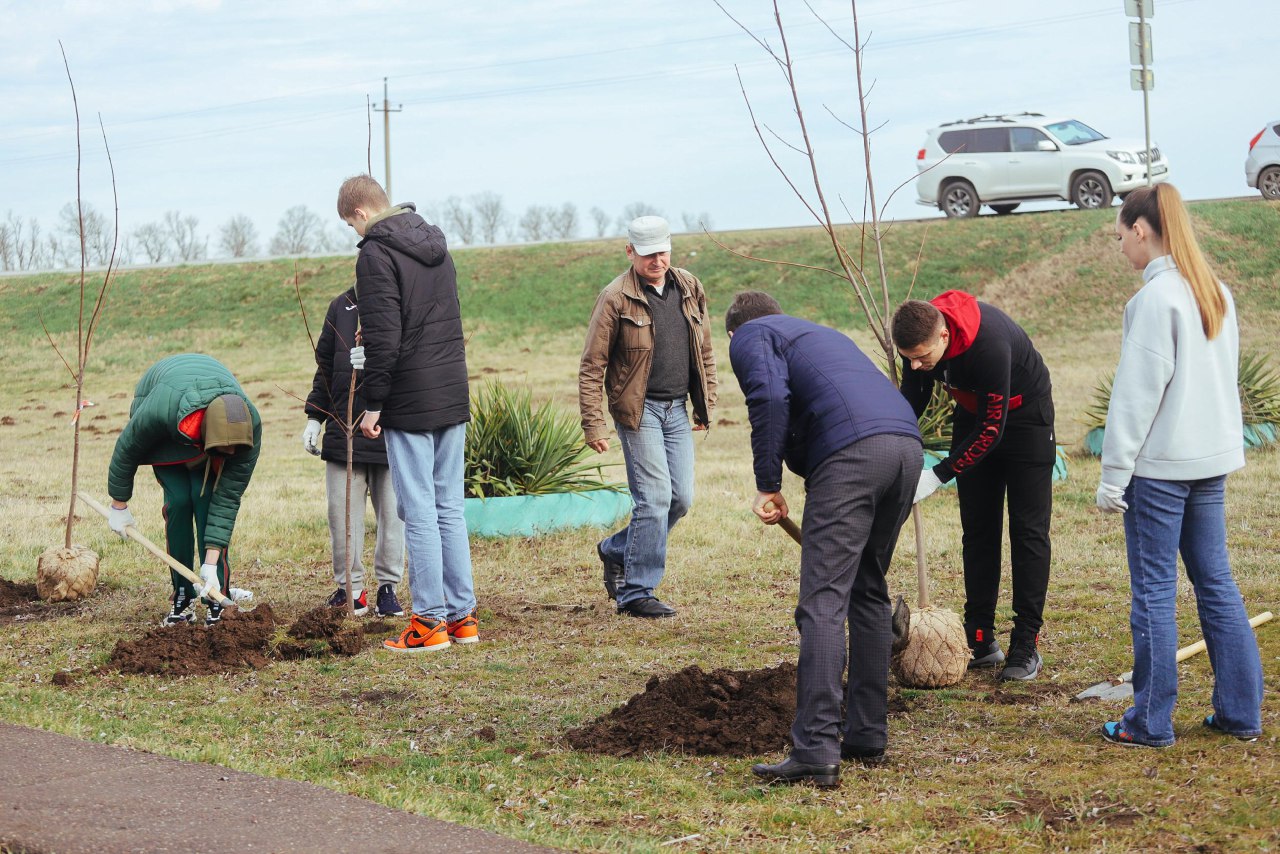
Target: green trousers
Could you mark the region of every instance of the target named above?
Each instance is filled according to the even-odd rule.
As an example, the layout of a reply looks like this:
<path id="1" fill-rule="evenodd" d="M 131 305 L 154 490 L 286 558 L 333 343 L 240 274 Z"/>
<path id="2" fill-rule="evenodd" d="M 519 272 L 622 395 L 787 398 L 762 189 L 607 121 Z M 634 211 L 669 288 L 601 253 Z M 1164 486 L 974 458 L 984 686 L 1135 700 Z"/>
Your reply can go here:
<path id="1" fill-rule="evenodd" d="M 183 464 L 153 466 L 153 472 L 163 491 L 166 546 L 168 554 L 197 574 L 206 550 L 205 531 L 214 487 L 212 481 L 205 482 L 203 465 L 190 470 Z M 218 565 L 219 583 L 224 596 L 228 594 L 230 570 L 227 547 L 214 546 L 221 549 Z M 171 581 L 175 591 L 184 590 L 188 597 L 195 596 L 195 588 L 190 581 L 171 569 Z"/>

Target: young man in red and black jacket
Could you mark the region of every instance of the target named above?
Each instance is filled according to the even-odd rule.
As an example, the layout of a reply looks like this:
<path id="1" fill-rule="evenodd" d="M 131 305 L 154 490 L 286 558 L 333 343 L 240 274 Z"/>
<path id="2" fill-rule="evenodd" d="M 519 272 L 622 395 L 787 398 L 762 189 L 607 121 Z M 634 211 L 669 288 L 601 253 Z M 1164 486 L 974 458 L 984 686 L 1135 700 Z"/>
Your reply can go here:
<path id="1" fill-rule="evenodd" d="M 963 560 L 966 592 L 965 627 L 973 655 L 970 668 L 1003 666 L 1001 680 L 1032 680 L 1042 668 L 1037 646 L 1050 572 L 1050 527 L 1053 469 L 1056 457 L 1050 373 L 1025 331 L 1006 314 L 962 291 L 948 290 L 930 301 L 908 300 L 895 311 L 891 332 L 903 364 L 902 391 L 919 417 L 929 402 L 935 381 L 940 382 L 955 401 L 951 453 L 937 465 L 924 465 L 914 501 L 920 502 L 944 483 L 956 478 L 963 534 Z M 1001 545 L 1006 494 L 1009 514 L 1014 620 L 1007 662 L 994 635 L 994 621 L 1000 583 Z"/>

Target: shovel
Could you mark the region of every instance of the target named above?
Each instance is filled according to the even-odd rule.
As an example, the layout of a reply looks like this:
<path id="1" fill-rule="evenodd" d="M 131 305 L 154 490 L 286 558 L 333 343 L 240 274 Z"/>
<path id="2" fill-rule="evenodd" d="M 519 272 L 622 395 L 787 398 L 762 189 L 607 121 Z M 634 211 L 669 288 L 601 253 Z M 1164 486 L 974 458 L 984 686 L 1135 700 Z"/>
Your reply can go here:
<path id="1" fill-rule="evenodd" d="M 1128 671 L 1113 679 L 1106 680 L 1091 686 L 1074 697 L 1075 701 L 1097 698 L 1103 700 L 1119 700 L 1133 697 L 1133 671 Z M 1176 662 L 1181 662 L 1205 650 L 1207 645 L 1203 639 L 1178 650 L 1176 657 Z M 1257 615 L 1249 621 L 1249 625 L 1254 628 L 1274 618 L 1272 612 L 1267 611 Z"/>
<path id="2" fill-rule="evenodd" d="M 892 615 L 892 631 L 894 638 L 891 651 L 896 652 L 905 647 L 908 640 L 911 610 L 900 593 L 896 599 Z M 788 517 L 784 517 L 776 523 L 798 544 L 802 544 L 802 531 L 800 526 Z"/>
<path id="3" fill-rule="evenodd" d="M 199 590 L 204 584 L 203 580 L 190 569 L 159 548 L 131 525 L 125 528 L 125 535 L 140 544 L 154 555 L 162 560 L 173 570 L 191 582 Z M 82 491 L 77 493 L 80 500 L 105 518 L 109 518 L 109 510 L 91 497 Z M 219 604 L 225 608 L 234 608 L 238 607 L 235 601 L 222 595 L 220 591 L 210 591 L 209 598 L 217 598 Z"/>

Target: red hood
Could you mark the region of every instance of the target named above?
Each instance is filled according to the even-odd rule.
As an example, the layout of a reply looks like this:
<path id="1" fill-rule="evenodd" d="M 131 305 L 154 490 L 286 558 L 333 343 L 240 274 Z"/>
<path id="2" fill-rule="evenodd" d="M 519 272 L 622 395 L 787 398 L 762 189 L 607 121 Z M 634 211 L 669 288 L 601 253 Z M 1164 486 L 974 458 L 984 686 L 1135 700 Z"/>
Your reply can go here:
<path id="1" fill-rule="evenodd" d="M 930 301 L 942 314 L 950 335 L 950 342 L 941 360 L 948 360 L 965 352 L 972 344 L 978 334 L 981 318 L 978 302 L 973 295 L 959 290 L 947 290 Z"/>

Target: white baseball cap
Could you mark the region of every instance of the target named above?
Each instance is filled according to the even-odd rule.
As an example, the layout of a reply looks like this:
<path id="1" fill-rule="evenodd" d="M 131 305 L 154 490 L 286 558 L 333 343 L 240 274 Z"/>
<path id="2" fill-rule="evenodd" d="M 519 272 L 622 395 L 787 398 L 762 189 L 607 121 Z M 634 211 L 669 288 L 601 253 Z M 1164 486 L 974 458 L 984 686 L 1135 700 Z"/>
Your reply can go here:
<path id="1" fill-rule="evenodd" d="M 642 216 L 633 220 L 628 227 L 628 236 L 629 242 L 637 254 L 646 256 L 661 252 L 671 252 L 671 240 L 669 223 L 663 218 L 658 216 Z"/>

